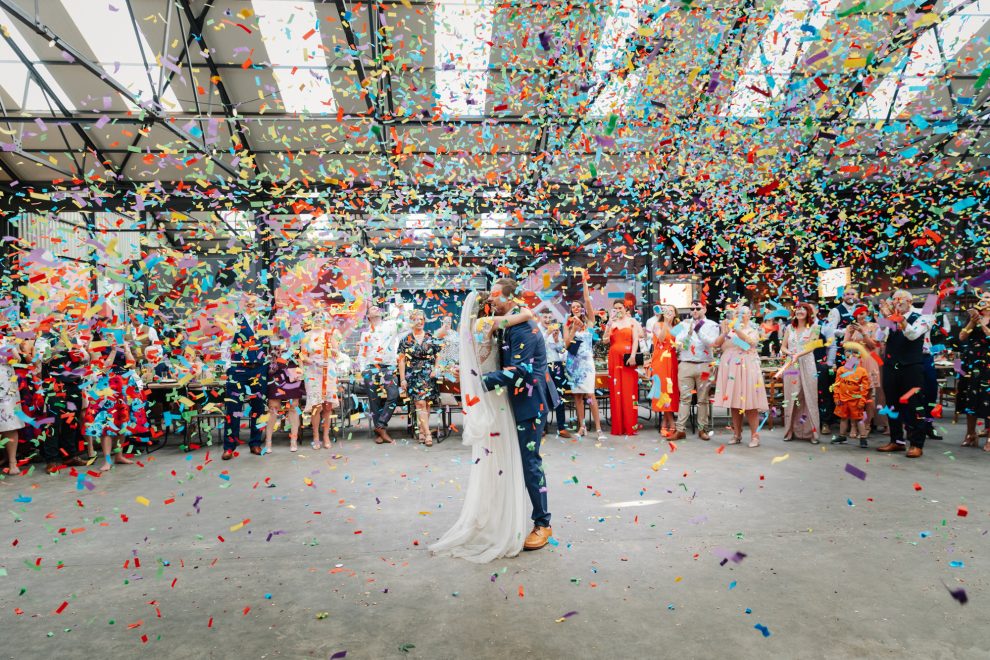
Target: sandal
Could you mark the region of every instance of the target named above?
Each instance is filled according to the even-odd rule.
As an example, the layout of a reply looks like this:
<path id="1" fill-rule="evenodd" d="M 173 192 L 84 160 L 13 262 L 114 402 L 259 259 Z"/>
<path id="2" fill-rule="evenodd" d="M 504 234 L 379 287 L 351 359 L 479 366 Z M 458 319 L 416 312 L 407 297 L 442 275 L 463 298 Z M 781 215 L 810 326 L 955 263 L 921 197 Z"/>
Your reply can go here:
<path id="1" fill-rule="evenodd" d="M 603 433 L 605 432 L 599 431 L 597 433 L 597 440 L 600 442 L 605 442 L 607 439 L 607 435 Z"/>
<path id="2" fill-rule="evenodd" d="M 974 434 L 967 434 L 961 446 L 964 447 L 977 447 L 978 443 L 977 436 Z"/>
<path id="3" fill-rule="evenodd" d="M 990 440 L 988 440 L 985 444 L 983 448 L 983 451 L 988 452 L 990 452 Z"/>
<path id="4" fill-rule="evenodd" d="M 741 444 L 741 436 L 735 436 L 726 444 L 733 445 Z"/>
<path id="5" fill-rule="evenodd" d="M 760 439 L 758 434 L 753 434 L 750 441 L 748 446 L 751 448 L 755 448 L 760 446 Z"/>
<path id="6" fill-rule="evenodd" d="M 816 445 L 820 444 L 820 440 L 816 436 L 812 436 L 810 439 L 810 443 L 814 445 Z"/>
<path id="7" fill-rule="evenodd" d="M 292 452 L 297 452 L 298 448 L 297 439 L 291 438 L 290 439 L 290 446 L 289 451 Z"/>
<path id="8" fill-rule="evenodd" d="M 423 443 L 426 447 L 432 447 L 434 443 L 432 437 L 427 437 Z"/>
<path id="9" fill-rule="evenodd" d="M 576 434 L 578 438 L 580 438 L 586 435 L 587 435 L 587 431 L 585 427 L 581 426 L 578 430 Z"/>
<path id="10" fill-rule="evenodd" d="M 317 450 L 321 449 L 321 444 L 317 441 L 314 440 L 311 444 L 311 446 L 313 450 Z"/>

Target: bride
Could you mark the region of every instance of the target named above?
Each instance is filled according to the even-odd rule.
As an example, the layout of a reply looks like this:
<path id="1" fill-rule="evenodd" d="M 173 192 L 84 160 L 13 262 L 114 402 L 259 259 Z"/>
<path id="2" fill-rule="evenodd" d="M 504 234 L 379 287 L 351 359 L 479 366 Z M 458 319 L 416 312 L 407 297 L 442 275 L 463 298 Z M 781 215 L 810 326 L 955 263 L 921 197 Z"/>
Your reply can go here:
<path id="1" fill-rule="evenodd" d="M 483 564 L 498 558 L 518 556 L 531 525 L 528 514 L 530 502 L 524 481 L 520 451 L 514 418 L 505 391 L 484 391 L 480 375 L 499 369 L 498 349 L 493 339 L 494 326 L 515 325 L 535 318 L 529 310 L 503 317 L 486 317 L 480 313 L 485 306 L 473 290 L 464 302 L 460 325 L 460 390 L 464 409 L 463 442 L 472 448 L 472 461 L 463 508 L 457 521 L 430 549 L 435 555 L 458 557 Z"/>

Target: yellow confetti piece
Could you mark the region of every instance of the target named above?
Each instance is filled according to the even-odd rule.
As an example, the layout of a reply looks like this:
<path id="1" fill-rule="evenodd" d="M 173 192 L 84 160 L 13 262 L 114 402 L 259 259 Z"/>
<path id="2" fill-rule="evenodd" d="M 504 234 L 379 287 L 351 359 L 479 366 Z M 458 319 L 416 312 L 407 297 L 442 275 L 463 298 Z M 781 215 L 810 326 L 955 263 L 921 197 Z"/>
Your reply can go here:
<path id="1" fill-rule="evenodd" d="M 314 482 L 310 478 L 306 477 L 304 477 L 304 481 L 305 485 L 310 486 L 312 486 Z"/>
<path id="2" fill-rule="evenodd" d="M 661 459 L 654 463 L 651 467 L 653 471 L 658 471 L 666 462 L 668 458 L 668 454 L 664 454 Z"/>
<path id="3" fill-rule="evenodd" d="M 229 530 L 232 532 L 236 532 L 244 527 L 244 522 L 240 522 L 230 526 Z"/>
<path id="4" fill-rule="evenodd" d="M 422 516 L 431 515 L 431 512 L 429 511 L 418 511 L 419 515 L 424 515 Z"/>
<path id="5" fill-rule="evenodd" d="M 142 496 L 137 496 L 135 499 L 136 502 L 143 505 L 147 507 L 148 506 L 150 505 L 150 500 Z"/>
<path id="6" fill-rule="evenodd" d="M 789 453 L 783 455 L 774 457 L 772 460 L 771 464 L 773 465 L 786 460 L 789 458 Z"/>

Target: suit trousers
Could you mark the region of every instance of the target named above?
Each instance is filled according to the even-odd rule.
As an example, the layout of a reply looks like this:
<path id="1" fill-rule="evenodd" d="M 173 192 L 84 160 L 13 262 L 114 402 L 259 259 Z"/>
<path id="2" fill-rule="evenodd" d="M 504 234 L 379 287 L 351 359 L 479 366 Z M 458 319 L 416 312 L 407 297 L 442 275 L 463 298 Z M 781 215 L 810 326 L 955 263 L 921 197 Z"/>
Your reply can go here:
<path id="1" fill-rule="evenodd" d="M 224 450 L 235 450 L 239 442 L 240 422 L 245 403 L 249 408 L 248 422 L 250 434 L 249 446 L 262 446 L 262 431 L 258 424 L 259 418 L 267 414 L 267 391 L 268 369 L 267 364 L 259 364 L 230 367 L 227 371 L 227 380 L 225 392 L 225 409 Z"/>
<path id="2" fill-rule="evenodd" d="M 887 405 L 898 414 L 889 417 L 890 441 L 903 444 L 906 436 L 907 441 L 911 446 L 924 447 L 926 434 L 924 425 L 919 418 L 919 413 L 925 410 L 925 401 L 923 392 L 924 382 L 924 364 L 903 365 L 890 360 L 883 365 L 882 382 Z M 914 390 L 910 397 L 904 397 Z"/>
<path id="3" fill-rule="evenodd" d="M 551 514 L 548 510 L 546 482 L 540 450 L 543 430 L 547 422 L 548 412 L 543 412 L 538 418 L 517 422 L 517 429 L 522 461 L 524 480 L 533 507 L 532 518 L 536 527 L 550 527 Z"/>
<path id="4" fill-rule="evenodd" d="M 80 452 L 80 442 L 82 438 L 83 396 L 80 381 L 71 380 L 51 379 L 52 389 L 49 400 L 49 412 L 55 418 L 54 422 L 46 428 L 45 433 L 39 438 L 41 455 L 46 463 L 61 463 Z"/>
<path id="5" fill-rule="evenodd" d="M 675 425 L 677 431 L 684 432 L 690 415 L 692 394 L 697 393 L 697 409 L 698 431 L 710 430 L 710 415 L 709 398 L 711 386 L 711 368 L 710 363 L 690 362 L 679 362 L 677 376 L 680 395 L 680 402 L 677 419 Z"/>
<path id="6" fill-rule="evenodd" d="M 361 392 L 368 397 L 372 420 L 376 429 L 386 429 L 398 403 L 399 391 L 396 379 L 396 372 L 394 367 L 382 365 L 370 365 L 363 370 Z"/>
<path id="7" fill-rule="evenodd" d="M 564 362 L 548 362 L 548 371 L 558 391 L 561 395 L 561 402 L 555 410 L 557 430 L 558 433 L 565 428 L 566 419 L 565 414 L 565 408 L 562 393 L 568 389 Z"/>

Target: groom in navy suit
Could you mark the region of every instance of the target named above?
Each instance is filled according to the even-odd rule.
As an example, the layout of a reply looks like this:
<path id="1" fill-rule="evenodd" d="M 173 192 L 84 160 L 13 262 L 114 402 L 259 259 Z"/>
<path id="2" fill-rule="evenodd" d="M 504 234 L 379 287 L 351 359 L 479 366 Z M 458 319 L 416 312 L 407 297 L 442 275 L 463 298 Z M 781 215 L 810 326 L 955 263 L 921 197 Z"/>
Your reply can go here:
<path id="1" fill-rule="evenodd" d="M 547 507 L 547 491 L 540 450 L 541 441 L 549 414 L 561 403 L 556 388 L 548 373 L 546 348 L 541 331 L 535 322 L 531 321 L 504 329 L 497 334 L 500 351 L 500 371 L 482 374 L 485 390 L 504 388 L 507 392 L 516 424 L 523 465 L 524 481 L 532 503 L 534 527 L 524 543 L 525 550 L 536 550 L 546 545 L 551 537 L 550 514 Z M 492 286 L 489 301 L 498 316 L 510 313 L 519 305 L 516 299 L 518 285 L 513 279 L 498 279 Z"/>

